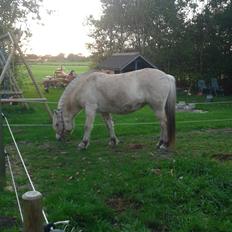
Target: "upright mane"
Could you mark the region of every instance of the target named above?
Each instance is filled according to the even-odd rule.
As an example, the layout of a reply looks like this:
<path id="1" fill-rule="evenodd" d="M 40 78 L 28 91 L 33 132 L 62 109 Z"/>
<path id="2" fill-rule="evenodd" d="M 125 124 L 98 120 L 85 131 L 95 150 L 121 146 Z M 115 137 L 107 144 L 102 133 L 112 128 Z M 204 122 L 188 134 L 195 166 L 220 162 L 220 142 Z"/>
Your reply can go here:
<path id="1" fill-rule="evenodd" d="M 66 98 L 73 90 L 76 86 L 78 81 L 79 81 L 80 78 L 88 76 L 91 73 L 95 71 L 92 70 L 90 71 L 79 75 L 68 84 L 60 98 L 59 102 L 58 103 L 58 109 L 62 109 L 63 105 L 65 104 L 65 100 Z"/>

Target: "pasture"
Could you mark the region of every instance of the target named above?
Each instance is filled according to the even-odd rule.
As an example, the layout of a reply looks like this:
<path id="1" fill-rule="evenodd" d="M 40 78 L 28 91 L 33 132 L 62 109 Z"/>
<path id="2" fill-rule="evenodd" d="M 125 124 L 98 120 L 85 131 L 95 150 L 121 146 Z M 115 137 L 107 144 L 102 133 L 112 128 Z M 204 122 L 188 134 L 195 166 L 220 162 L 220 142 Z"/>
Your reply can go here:
<path id="1" fill-rule="evenodd" d="M 91 142 L 87 151 L 77 151 L 77 145 L 80 141 L 83 133 L 84 116 L 83 111 L 76 119 L 76 129 L 66 142 L 57 142 L 48 117 L 41 104 L 33 104 L 30 110 L 25 110 L 18 106 L 4 106 L 3 110 L 11 125 L 28 168 L 36 187 L 44 196 L 44 208 L 48 216 L 49 221 L 56 221 L 70 219 L 75 231 L 92 232 L 169 232 L 232 231 L 232 141 L 232 97 L 215 97 L 214 101 L 228 101 L 228 103 L 204 104 L 205 96 L 187 96 L 182 93 L 178 95 L 178 100 L 184 100 L 190 102 L 198 102 L 197 107 L 203 113 L 189 112 L 177 112 L 176 117 L 177 127 L 176 150 L 171 153 L 160 152 L 154 148 L 159 134 L 159 125 L 152 112 L 147 106 L 137 112 L 127 115 L 114 115 L 116 133 L 120 141 L 119 145 L 114 148 L 108 146 L 108 133 L 101 117 L 97 116 L 91 138 Z M 0 196 L 1 216 L 8 216 L 16 219 L 11 222 L 16 226 L 2 228 L 0 223 L 0 230 L 4 232 L 19 232 L 20 222 L 13 190 L 9 187 Z M 17 179 L 20 195 L 28 190 L 28 184 L 16 157 L 16 152 L 8 133 L 5 128 L 5 142 L 10 155 L 15 158 L 13 164 Z M 46 75 L 52 74 L 56 65 L 31 65 L 38 82 Z M 56 109 L 56 103 L 63 90 L 56 88 L 45 94 L 52 109 Z M 33 97 L 33 85 L 24 77 L 21 83 L 26 96 Z M 88 66 L 65 66 L 67 71 L 73 69 L 78 73 L 88 71 Z M 8 174 L 8 185 L 10 185 L 10 178 Z"/>

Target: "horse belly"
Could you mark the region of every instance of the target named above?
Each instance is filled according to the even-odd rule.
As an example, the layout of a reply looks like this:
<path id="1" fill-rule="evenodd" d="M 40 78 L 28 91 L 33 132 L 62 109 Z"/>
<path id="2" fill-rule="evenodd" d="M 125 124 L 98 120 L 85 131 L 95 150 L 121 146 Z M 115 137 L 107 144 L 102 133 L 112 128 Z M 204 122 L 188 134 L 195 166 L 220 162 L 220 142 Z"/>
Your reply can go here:
<path id="1" fill-rule="evenodd" d="M 112 82 L 105 83 L 100 86 L 98 86 L 98 92 L 97 97 L 98 101 L 99 111 L 120 114 L 125 114 L 136 111 L 145 105 L 146 94 L 139 84 L 137 80 L 135 78 L 134 80 L 129 82 L 129 83 L 122 79 L 122 80 L 116 82 L 110 83 Z"/>
<path id="2" fill-rule="evenodd" d="M 114 112 L 120 114 L 125 114 L 133 112 L 138 110 L 144 106 L 145 105 L 144 101 L 142 104 L 142 102 L 138 102 L 138 103 L 127 104 L 123 105 L 119 111 L 120 112 Z"/>
<path id="3" fill-rule="evenodd" d="M 98 107 L 98 111 L 101 112 L 105 112 L 119 114 L 125 114 L 133 112 L 143 107 L 146 103 L 143 101 L 136 101 L 124 103 L 120 104 L 122 103 L 120 102 L 115 99 L 116 100 L 108 101 L 104 101 L 104 104 L 99 104 Z"/>

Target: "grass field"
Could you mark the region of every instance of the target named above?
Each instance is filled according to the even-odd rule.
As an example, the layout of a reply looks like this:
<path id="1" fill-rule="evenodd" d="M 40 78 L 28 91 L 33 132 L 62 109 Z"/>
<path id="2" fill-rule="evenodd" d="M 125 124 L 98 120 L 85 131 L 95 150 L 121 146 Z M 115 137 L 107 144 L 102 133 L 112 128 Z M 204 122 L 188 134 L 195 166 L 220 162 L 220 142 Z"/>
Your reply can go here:
<path id="1" fill-rule="evenodd" d="M 137 112 L 122 116 L 114 115 L 115 127 L 120 143 L 117 147 L 113 148 L 108 147 L 108 134 L 101 118 L 97 117 L 91 138 L 91 143 L 89 149 L 85 151 L 77 151 L 77 145 L 83 133 L 84 113 L 80 114 L 76 121 L 76 129 L 66 142 L 61 143 L 56 141 L 48 117 L 41 104 L 34 104 L 31 110 L 27 111 L 18 106 L 4 106 L 4 112 L 8 118 L 32 178 L 37 188 L 44 196 L 44 207 L 50 221 L 56 221 L 70 219 L 75 231 L 94 232 L 197 232 L 215 231 L 226 232 L 232 231 L 232 123 L 232 102 L 218 104 L 198 104 L 197 108 L 205 111 L 204 113 L 182 112 L 177 112 L 177 139 L 176 150 L 171 153 L 163 153 L 155 149 L 155 143 L 159 135 L 159 126 L 150 109 L 146 107 Z M 0 216 L 8 216 L 17 224 L 10 227 L 2 226 L 0 221 L 0 232 L 18 232 L 20 227 L 20 221 L 13 192 L 9 188 L 0 195 Z M 28 184 L 19 162 L 11 140 L 5 128 L 5 142 L 10 154 L 14 161 L 13 163 L 20 194 L 28 190 Z M 54 65 L 33 65 L 32 68 L 39 84 L 44 76 L 51 74 L 55 70 Z M 22 85 L 26 96 L 35 96 L 32 86 L 24 75 Z M 49 94 L 45 94 L 50 102 L 57 102 L 63 89 L 52 89 Z M 204 102 L 205 97 L 187 96 L 180 94 L 177 100 L 182 100 Z M 66 67 L 67 73 L 70 68 L 79 73 L 89 70 L 87 66 L 76 65 Z M 213 101 L 231 101 L 232 97 L 216 97 Z M 18 126 L 15 124 L 45 124 L 45 127 L 27 126 Z M 52 109 L 56 108 L 56 104 L 50 104 Z M 8 183 L 10 178 L 8 174 Z"/>

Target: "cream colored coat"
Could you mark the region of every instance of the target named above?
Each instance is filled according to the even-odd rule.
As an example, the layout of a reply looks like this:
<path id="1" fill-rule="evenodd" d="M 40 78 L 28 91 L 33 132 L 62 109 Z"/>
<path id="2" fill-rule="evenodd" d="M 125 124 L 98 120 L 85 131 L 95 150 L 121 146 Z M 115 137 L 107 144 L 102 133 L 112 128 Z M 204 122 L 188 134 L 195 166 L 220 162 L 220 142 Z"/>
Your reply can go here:
<path id="1" fill-rule="evenodd" d="M 96 72 L 88 73 L 74 79 L 66 88 L 60 99 L 58 106 L 58 110 L 54 112 L 53 122 L 53 126 L 56 132 L 57 139 L 62 138 L 67 131 L 71 131 L 73 128 L 73 120 L 75 115 L 82 109 L 84 109 L 86 114 L 86 119 L 84 136 L 82 141 L 79 145 L 79 148 L 87 148 L 91 131 L 96 113 L 101 113 L 109 130 L 110 136 L 110 144 L 117 144 L 117 139 L 114 131 L 111 113 L 118 114 L 126 114 L 137 110 L 147 104 L 154 110 L 161 124 L 161 131 L 160 140 L 157 147 L 162 148 L 174 144 L 175 136 L 175 108 L 176 98 L 175 79 L 174 77 L 156 69 L 143 69 L 141 70 L 120 74 L 108 74 Z"/>

